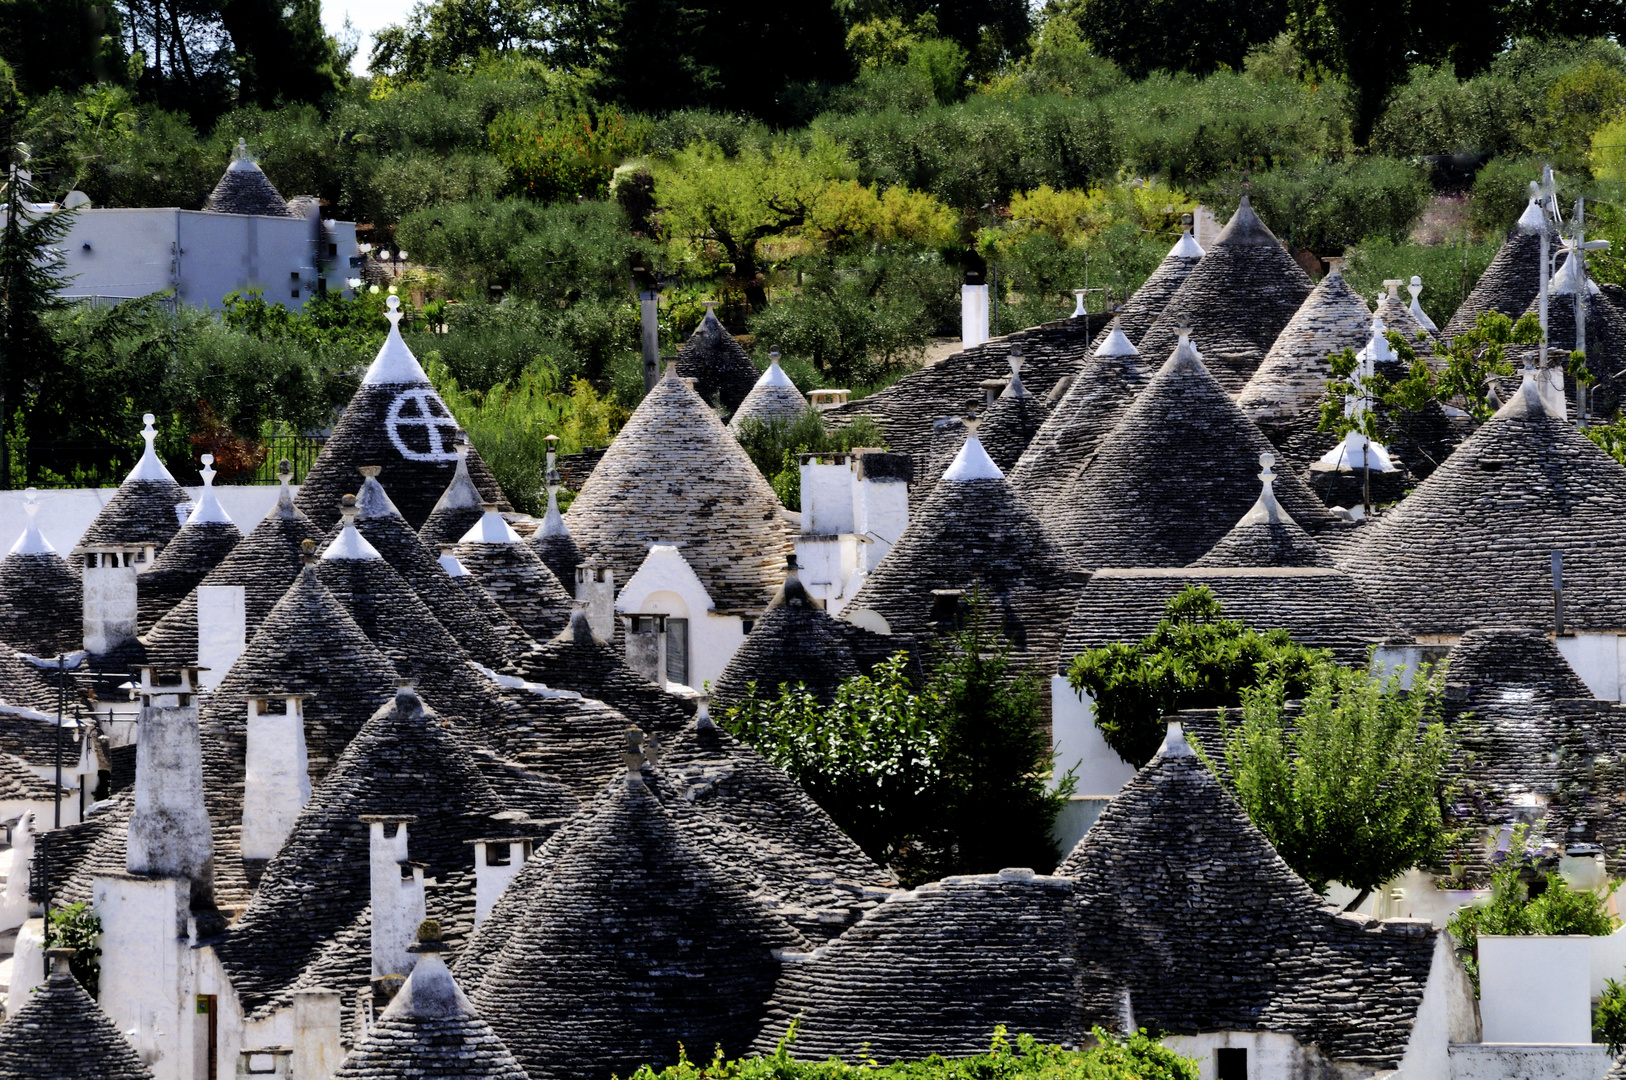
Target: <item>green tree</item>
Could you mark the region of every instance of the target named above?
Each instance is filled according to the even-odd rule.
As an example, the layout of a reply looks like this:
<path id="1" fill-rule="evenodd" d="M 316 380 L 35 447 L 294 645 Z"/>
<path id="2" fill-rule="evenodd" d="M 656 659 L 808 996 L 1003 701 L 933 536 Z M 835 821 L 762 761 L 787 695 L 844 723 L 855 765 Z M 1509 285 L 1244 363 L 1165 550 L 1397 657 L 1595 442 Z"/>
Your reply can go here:
<path id="1" fill-rule="evenodd" d="M 1081 32 L 1098 53 L 1110 59 L 1134 79 L 1158 70 L 1204 75 L 1223 68 L 1241 72 L 1248 51 L 1270 42 L 1287 27 L 1288 0 L 1217 0 L 1070 0 L 1059 9 L 1075 20 Z"/>
<path id="2" fill-rule="evenodd" d="M 70 961 L 70 971 L 83 989 L 94 998 L 99 992 L 101 921 L 86 902 L 80 901 L 72 904 L 51 909 L 46 920 L 44 939 L 45 949 L 70 948 L 77 951 Z"/>
<path id="3" fill-rule="evenodd" d="M 337 42 L 326 33 L 321 22 L 321 0 L 219 0 L 220 25 L 231 38 L 237 103 L 272 107 L 282 103 L 327 101 L 348 79 Z"/>
<path id="4" fill-rule="evenodd" d="M 29 207 L 31 189 L 26 148 L 5 147 L 7 178 L 4 190 L 4 221 L 0 223 L 0 486 L 8 486 L 11 474 L 7 420 L 17 407 L 26 381 L 36 378 L 54 364 L 56 347 L 47 322 L 47 314 L 66 306 L 58 294 L 70 281 L 62 271 L 62 258 L 54 245 L 67 235 L 73 220 L 73 211 L 39 211 Z"/>
<path id="5" fill-rule="evenodd" d="M 412 80 L 423 79 L 430 71 L 462 68 L 488 57 L 513 52 L 540 52 L 545 33 L 538 5 L 530 0 L 434 0 L 415 4 L 405 24 L 387 26 L 374 35 L 369 71 Z"/>
<path id="6" fill-rule="evenodd" d="M 845 681 L 832 705 L 824 708 L 802 685 L 780 687 L 775 697 L 759 697 L 757 688 L 727 711 L 725 721 L 732 730 L 789 773 L 867 853 L 911 884 L 953 873 L 980 873 L 1020 864 L 1048 872 L 1060 857 L 1049 831 L 1072 788 L 1070 776 L 1047 788 L 1053 754 L 1040 719 L 1038 677 L 1013 665 L 1008 645 L 987 626 L 987 607 L 975 596 L 965 629 L 944 639 L 924 688 L 915 686 L 908 656 L 901 652 L 869 674 Z"/>
<path id="7" fill-rule="evenodd" d="M 1137 643 L 1117 642 L 1076 655 L 1068 667 L 1068 683 L 1076 693 L 1089 693 L 1094 703 L 1095 723 L 1106 741 L 1125 761 L 1139 768 L 1153 757 L 1166 733 L 1165 717 L 1184 708 L 1238 707 L 1245 689 L 1276 679 L 1295 693 L 1309 689 L 1317 669 L 1331 663 L 1330 653 L 1296 644 L 1284 630 L 1257 631 L 1238 620 L 1224 618 L 1220 601 L 1207 586 L 1188 586 L 1167 602 L 1165 613 L 1152 634 Z"/>
<path id="8" fill-rule="evenodd" d="M 1352 136 L 1357 146 L 1368 146 L 1373 129 L 1395 89 L 1406 81 L 1410 64 L 1409 47 L 1412 39 L 1407 29 L 1409 4 L 1381 18 L 1374 18 L 1371 7 L 1351 0 L 1291 0 L 1290 25 L 1300 53 L 1311 66 L 1340 76 L 1352 86 Z"/>
<path id="9" fill-rule="evenodd" d="M 1407 691 L 1398 672 L 1385 677 L 1325 663 L 1314 670 L 1298 711 L 1288 716 L 1286 686 L 1277 678 L 1242 690 L 1241 723 L 1233 724 L 1221 713 L 1226 784 L 1285 861 L 1319 893 L 1334 879 L 1359 891 L 1347 907 L 1353 911 L 1376 888 L 1413 866 L 1428 865 L 1444 851 L 1449 838 L 1443 816 L 1451 745 L 1445 726 L 1436 719 L 1444 685 L 1443 675 L 1420 668 Z"/>
<path id="10" fill-rule="evenodd" d="M 120 80 L 126 76 L 120 15 L 116 6 L 107 0 L 0 0 L 0 56 L 15 72 L 20 87 L 26 95 L 43 95 L 56 88 L 76 89 L 87 84 Z"/>

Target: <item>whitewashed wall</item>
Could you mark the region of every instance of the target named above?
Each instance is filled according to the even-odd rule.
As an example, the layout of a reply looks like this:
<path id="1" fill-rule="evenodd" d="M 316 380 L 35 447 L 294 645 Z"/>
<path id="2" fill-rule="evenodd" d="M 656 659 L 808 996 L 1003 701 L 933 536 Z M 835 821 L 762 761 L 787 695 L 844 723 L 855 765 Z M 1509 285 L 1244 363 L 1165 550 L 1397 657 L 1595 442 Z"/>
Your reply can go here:
<path id="1" fill-rule="evenodd" d="M 44 489 L 39 491 L 39 524 L 42 534 L 61 553 L 66 554 L 80 538 L 100 511 L 112 497 L 117 488 L 91 489 Z M 215 488 L 217 499 L 245 536 L 276 504 L 280 488 L 277 484 L 261 485 L 220 485 Z M 0 554 L 9 549 L 26 526 L 25 493 L 19 490 L 0 491 Z M 187 491 L 195 500 L 202 492 L 202 487 L 188 487 Z"/>

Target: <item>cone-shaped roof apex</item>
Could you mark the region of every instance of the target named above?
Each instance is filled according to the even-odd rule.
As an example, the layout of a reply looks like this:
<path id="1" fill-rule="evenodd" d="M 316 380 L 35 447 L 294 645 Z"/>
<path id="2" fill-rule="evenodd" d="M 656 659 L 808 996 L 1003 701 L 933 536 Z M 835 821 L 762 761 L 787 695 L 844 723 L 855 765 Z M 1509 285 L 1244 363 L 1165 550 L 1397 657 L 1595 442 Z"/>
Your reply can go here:
<path id="1" fill-rule="evenodd" d="M 56 550 L 43 535 L 38 527 L 37 517 L 39 508 L 38 499 L 38 489 L 30 487 L 25 493 L 25 509 L 27 520 L 24 530 L 10 549 L 10 553 L 19 555 L 42 554 L 56 554 Z"/>
<path id="2" fill-rule="evenodd" d="M 385 302 L 388 309 L 386 316 L 390 323 L 388 335 L 362 379 L 363 385 L 410 385 L 427 384 L 429 380 L 426 373 L 400 335 L 399 324 L 402 317 L 399 298 L 391 294 Z"/>

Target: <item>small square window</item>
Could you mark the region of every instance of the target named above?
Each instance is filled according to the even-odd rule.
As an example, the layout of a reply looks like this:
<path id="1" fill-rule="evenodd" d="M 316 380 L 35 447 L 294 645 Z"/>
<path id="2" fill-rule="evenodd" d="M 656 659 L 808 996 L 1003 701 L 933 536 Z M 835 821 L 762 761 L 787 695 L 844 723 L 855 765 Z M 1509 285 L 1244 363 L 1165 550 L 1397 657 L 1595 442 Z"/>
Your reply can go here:
<path id="1" fill-rule="evenodd" d="M 297 286 L 290 290 L 290 297 L 296 299 L 300 297 L 300 290 Z"/>
<path id="2" fill-rule="evenodd" d="M 1223 1047 L 1215 1049 L 1216 1071 L 1216 1080 L 1248 1080 L 1248 1053 L 1246 1048 Z"/>

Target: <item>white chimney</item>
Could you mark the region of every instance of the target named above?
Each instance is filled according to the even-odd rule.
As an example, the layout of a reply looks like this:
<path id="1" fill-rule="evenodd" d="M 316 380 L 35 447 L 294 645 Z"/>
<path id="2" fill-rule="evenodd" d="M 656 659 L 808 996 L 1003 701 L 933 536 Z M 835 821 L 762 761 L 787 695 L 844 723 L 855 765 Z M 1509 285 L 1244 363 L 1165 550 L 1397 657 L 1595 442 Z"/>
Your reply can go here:
<path id="1" fill-rule="evenodd" d="M 985 285 L 967 285 L 962 285 L 962 349 L 970 349 L 989 340 L 989 287 Z"/>
<path id="2" fill-rule="evenodd" d="M 626 631 L 625 640 L 626 659 L 628 666 L 651 682 L 664 688 L 666 681 L 666 614 L 632 614 L 625 616 Z"/>
<path id="3" fill-rule="evenodd" d="M 241 842 L 244 859 L 271 859 L 286 840 L 311 793 L 301 694 L 248 697 L 245 772 Z M 281 709 L 274 709 L 272 702 L 281 702 Z"/>
<path id="4" fill-rule="evenodd" d="M 341 995 L 338 991 L 324 988 L 292 990 L 294 1031 L 290 1074 L 298 1080 L 329 1080 L 345 1057 L 345 1052 L 341 1042 L 342 1011 Z"/>
<path id="5" fill-rule="evenodd" d="M 246 587 L 239 585 L 199 585 L 196 591 L 200 685 L 205 690 L 211 690 L 219 685 L 246 647 Z"/>
<path id="6" fill-rule="evenodd" d="M 128 827 L 127 868 L 131 874 L 149 877 L 190 880 L 193 901 L 210 898 L 212 891 L 212 834 L 203 794 L 195 668 L 182 668 L 175 684 L 158 684 L 153 668 L 140 668 L 141 711 L 137 729 L 137 747 L 133 813 Z"/>
<path id="7" fill-rule="evenodd" d="M 474 847 L 476 878 L 476 899 L 473 924 L 478 927 L 490 913 L 501 894 L 531 856 L 536 837 L 485 839 L 470 841 Z"/>
<path id="8" fill-rule="evenodd" d="M 585 603 L 589 623 L 595 636 L 605 641 L 613 640 L 615 625 L 614 603 L 615 599 L 615 582 L 613 568 L 591 561 L 576 567 L 575 600 Z"/>
<path id="9" fill-rule="evenodd" d="M 417 819 L 409 816 L 368 816 L 360 818 L 370 826 L 371 905 L 372 909 L 371 936 L 372 973 L 373 979 L 410 974 L 415 961 L 408 947 L 415 943 L 417 927 L 426 918 L 424 865 L 408 861 L 408 825 Z"/>
<path id="10" fill-rule="evenodd" d="M 855 452 L 855 482 L 852 494 L 854 531 L 869 542 L 860 545 L 859 568 L 867 575 L 890 550 L 907 526 L 909 518 L 909 485 L 913 478 L 912 460 L 908 455 L 863 449 Z"/>
<path id="11" fill-rule="evenodd" d="M 83 552 L 82 591 L 83 648 L 94 655 L 103 655 L 136 638 L 138 630 L 137 574 L 152 565 L 155 550 L 152 545 L 93 546 Z"/>
<path id="12" fill-rule="evenodd" d="M 279 1077 L 290 1077 L 294 1075 L 291 1071 L 292 1048 L 283 1046 L 266 1046 L 240 1049 L 235 1075 L 238 1080 L 274 1080 Z"/>

